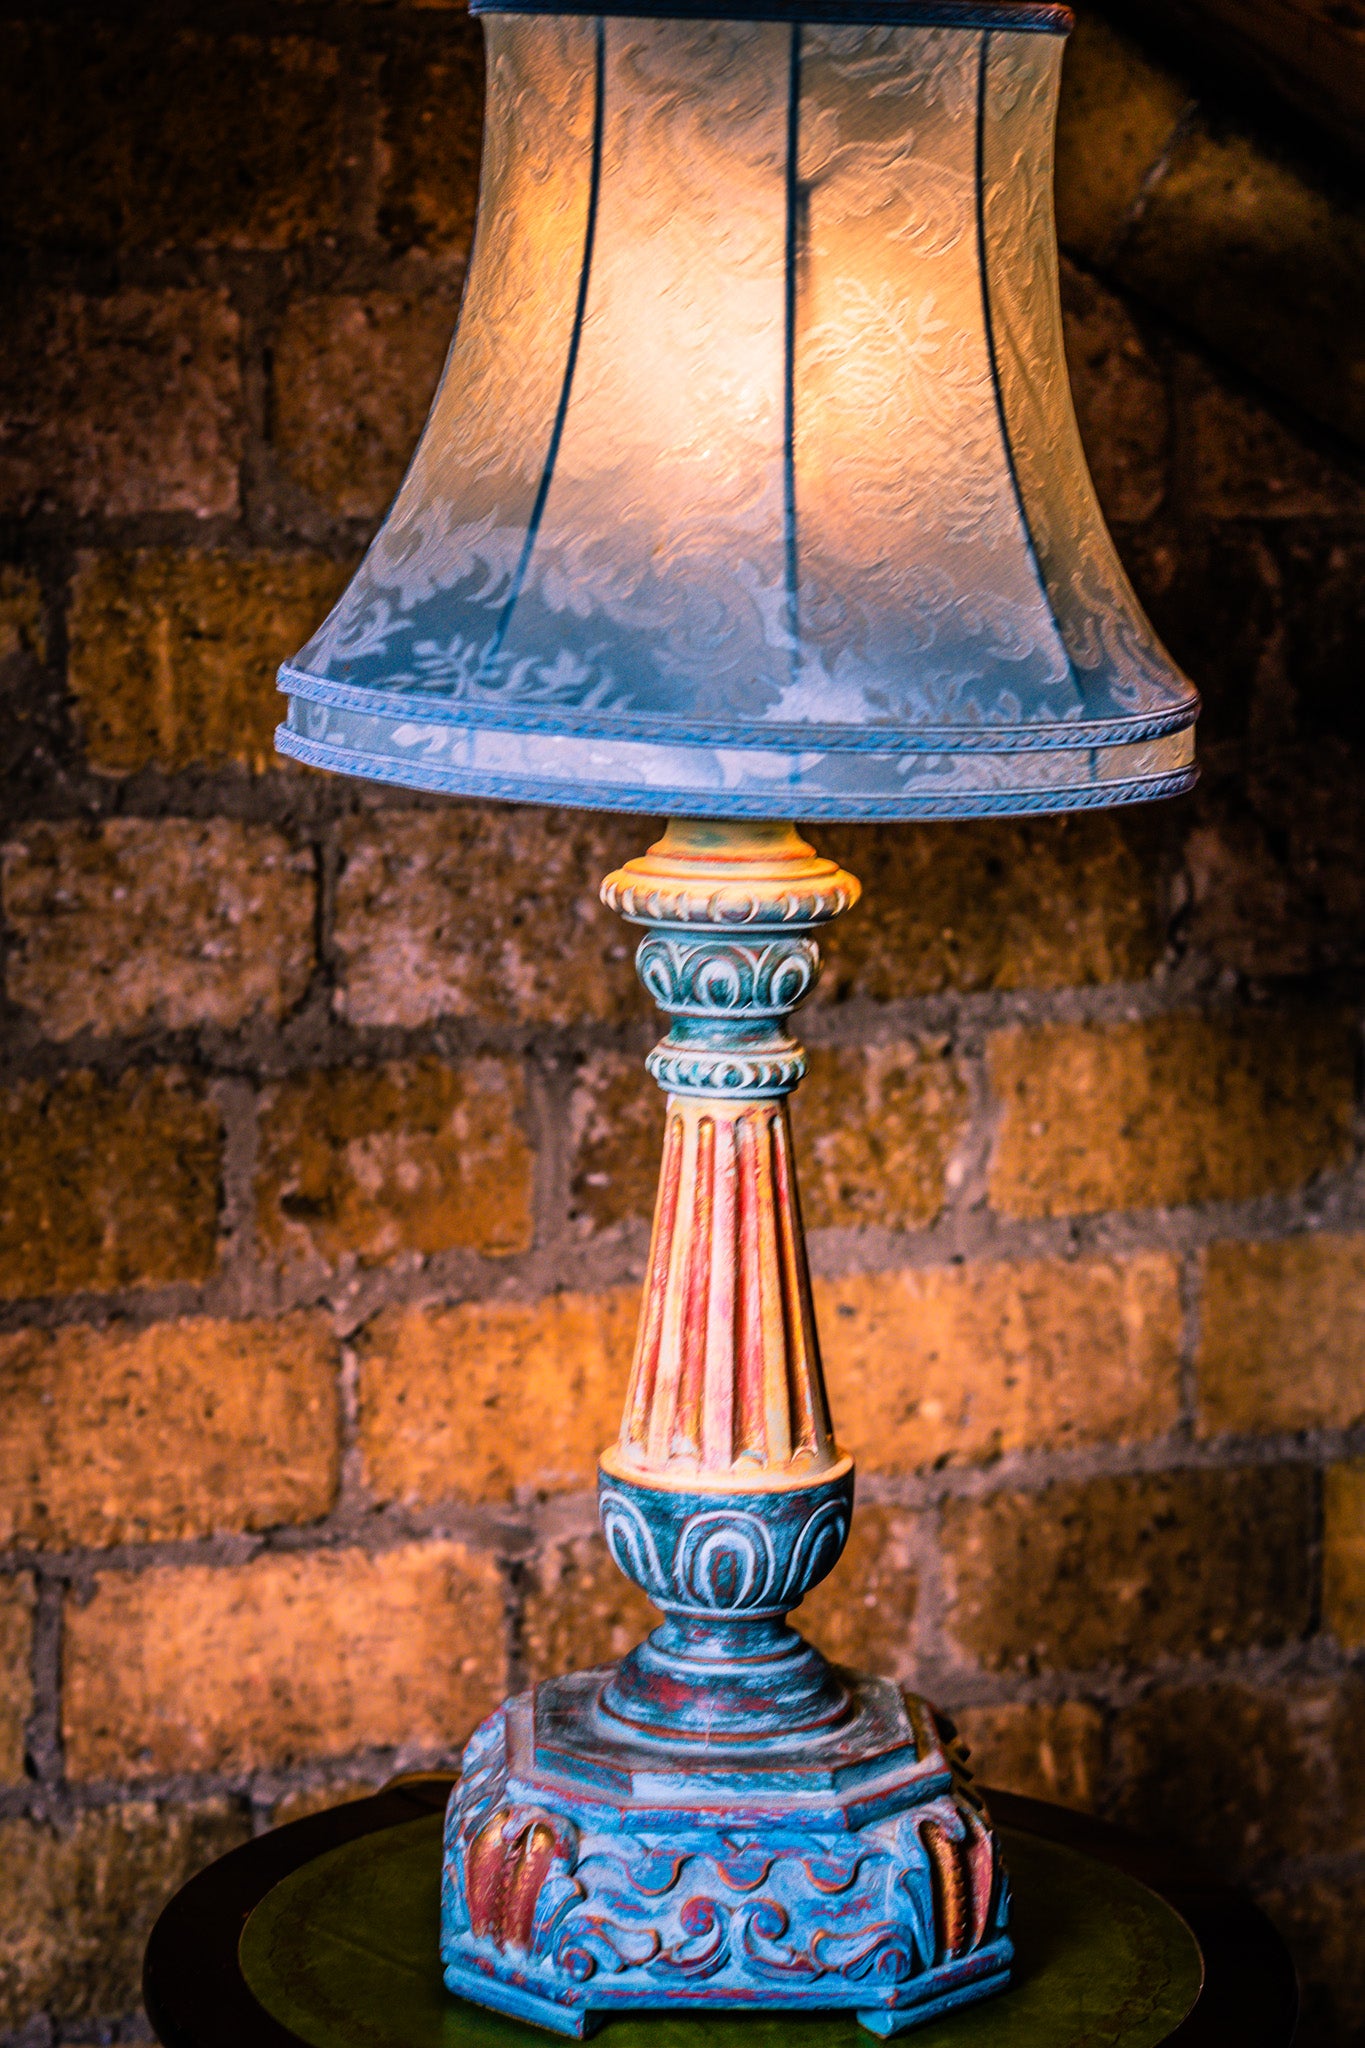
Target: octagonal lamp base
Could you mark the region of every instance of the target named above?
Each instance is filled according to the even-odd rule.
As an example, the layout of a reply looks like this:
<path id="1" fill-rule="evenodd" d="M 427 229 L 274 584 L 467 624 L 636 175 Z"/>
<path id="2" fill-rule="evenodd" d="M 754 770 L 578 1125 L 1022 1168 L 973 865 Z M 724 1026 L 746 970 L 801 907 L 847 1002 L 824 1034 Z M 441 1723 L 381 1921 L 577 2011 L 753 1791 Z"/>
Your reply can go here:
<path id="1" fill-rule="evenodd" d="M 611 1666 L 547 1682 L 505 1703 L 473 1736 L 446 1817 L 440 1946 L 446 1985 L 460 1996 L 579 2039 L 620 2008 L 853 2009 L 868 2032 L 886 2037 L 1005 1987 L 1009 1971 L 1008 1890 L 995 1841 L 945 1723 L 923 1701 L 886 1680 L 843 1673 L 851 1710 L 838 1727 L 810 1739 L 798 1757 L 789 1748 L 698 1757 L 696 1746 L 624 1739 L 601 1701 L 618 1668 Z"/>

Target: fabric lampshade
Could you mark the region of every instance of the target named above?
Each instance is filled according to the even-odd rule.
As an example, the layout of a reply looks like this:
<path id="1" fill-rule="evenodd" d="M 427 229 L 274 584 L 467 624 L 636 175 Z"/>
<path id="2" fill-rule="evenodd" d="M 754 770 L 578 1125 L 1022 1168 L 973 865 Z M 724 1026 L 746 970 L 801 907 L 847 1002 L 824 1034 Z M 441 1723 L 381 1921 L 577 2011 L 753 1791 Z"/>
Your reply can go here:
<path id="1" fill-rule="evenodd" d="M 1119 564 L 1085 468 L 1063 357 L 1052 197 L 1052 139 L 1066 9 L 1007 1 L 725 6 L 618 14 L 485 9 L 489 91 L 476 243 L 455 341 L 418 450 L 384 526 L 333 614 L 279 677 L 291 700 L 279 747 L 309 764 L 427 789 L 618 810 L 741 817 L 903 818 L 1066 810 L 1168 795 L 1190 786 L 1196 694 L 1156 642 Z"/>

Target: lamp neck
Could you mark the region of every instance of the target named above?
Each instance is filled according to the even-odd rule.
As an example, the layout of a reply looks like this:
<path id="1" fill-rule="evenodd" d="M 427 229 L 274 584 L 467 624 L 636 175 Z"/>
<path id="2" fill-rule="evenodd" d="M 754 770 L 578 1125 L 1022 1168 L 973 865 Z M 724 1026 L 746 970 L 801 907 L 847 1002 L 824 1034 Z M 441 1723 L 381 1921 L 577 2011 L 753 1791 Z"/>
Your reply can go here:
<path id="1" fill-rule="evenodd" d="M 834 1440 L 823 1379 L 797 1191 L 787 1099 L 805 1068 L 786 1021 L 819 975 L 818 929 L 858 898 L 858 883 L 784 824 L 677 821 L 648 853 L 606 879 L 603 900 L 645 931 L 636 956 L 640 978 L 672 1025 L 647 1062 L 668 1097 L 663 1157 L 645 1293 L 620 1438 L 600 1462 L 602 1526 L 615 1559 L 668 1619 L 618 1667 L 600 1702 L 608 1722 L 634 1739 L 709 1745 L 797 1742 L 840 1724 L 850 1708 L 846 1689 L 821 1656 L 785 1625 L 784 1616 L 835 1564 L 847 1537 L 854 1475 Z"/>
<path id="2" fill-rule="evenodd" d="M 815 932 L 858 898 L 858 882 L 812 849 L 788 823 L 677 820 L 647 853 L 606 878 L 602 900 L 645 931 L 636 956 L 640 978 L 672 1026 L 646 1063 L 668 1098 L 664 1150 L 648 1276 L 621 1438 L 611 1457 L 614 1469 L 644 1481 L 686 1488 L 777 1488 L 814 1481 L 838 1462 L 825 1395 L 810 1292 L 786 1100 L 804 1072 L 804 1056 L 785 1028 L 789 1015 L 814 986 L 820 965 Z"/>

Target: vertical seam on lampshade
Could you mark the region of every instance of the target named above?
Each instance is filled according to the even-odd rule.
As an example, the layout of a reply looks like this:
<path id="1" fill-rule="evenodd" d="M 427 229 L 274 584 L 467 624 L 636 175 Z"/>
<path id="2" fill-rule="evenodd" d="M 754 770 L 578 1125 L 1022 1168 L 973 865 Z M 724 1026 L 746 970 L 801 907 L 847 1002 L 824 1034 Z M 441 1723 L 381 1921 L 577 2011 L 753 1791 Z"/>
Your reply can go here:
<path id="1" fill-rule="evenodd" d="M 979 271 L 980 275 L 985 336 L 993 395 L 1009 476 L 1029 559 L 1053 630 L 1061 639 L 1042 566 L 1038 555 L 1017 468 L 999 370 L 992 300 L 986 222 L 986 131 L 988 64 L 993 35 L 990 30 L 982 31 L 978 76 L 975 180 Z M 1063 645 L 1063 653 L 1070 669 L 1070 656 Z"/>
<path id="2" fill-rule="evenodd" d="M 488 649 L 480 665 L 481 679 L 502 650 L 513 612 L 521 596 L 546 505 L 566 421 L 585 316 L 595 240 L 601 180 L 605 86 L 605 21 L 600 15 L 595 19 L 594 108 L 588 195 L 582 261 L 561 389 L 552 426 L 542 473 L 512 583 Z"/>
<path id="3" fill-rule="evenodd" d="M 786 189 L 784 326 L 783 511 L 784 565 L 787 605 L 787 623 L 791 644 L 788 656 L 794 679 L 798 657 L 799 615 L 799 566 L 794 449 L 795 433 L 795 360 L 798 275 L 800 190 L 799 183 L 800 111 L 802 84 L 802 26 L 796 21 L 791 25 L 788 85 Z"/>

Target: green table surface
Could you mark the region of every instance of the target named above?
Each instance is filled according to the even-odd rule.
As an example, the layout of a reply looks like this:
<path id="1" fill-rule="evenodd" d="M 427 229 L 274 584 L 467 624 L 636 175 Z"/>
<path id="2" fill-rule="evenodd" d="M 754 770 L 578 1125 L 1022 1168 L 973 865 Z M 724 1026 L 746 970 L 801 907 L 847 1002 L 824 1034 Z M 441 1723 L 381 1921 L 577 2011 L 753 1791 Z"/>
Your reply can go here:
<path id="1" fill-rule="evenodd" d="M 437 1955 L 441 1819 L 433 1814 L 338 1847 L 281 1881 L 250 1914 L 240 1944 L 241 1973 L 260 2005 L 313 2048 L 546 2048 L 546 2033 L 456 1999 L 442 1985 Z M 1004 1845 L 1015 1894 L 1016 1973 L 1008 1992 L 913 2031 L 918 2048 L 1135 2048 L 1158 2048 L 1192 2008 L 1200 1992 L 1202 1968 L 1198 1946 L 1183 1920 L 1148 1888 L 1109 1866 L 1026 1834 L 1006 1831 Z M 714 2009 L 688 2013 L 643 2012 L 611 2016 L 596 2037 L 607 2048 L 838 2048 L 871 2047 L 852 2012 L 735 2012 Z"/>
<path id="2" fill-rule="evenodd" d="M 445 1992 L 436 1962 L 440 1817 L 452 1781 L 446 1775 L 399 1779 L 377 1795 L 292 1822 L 230 1852 L 190 1880 L 164 1909 L 149 1942 L 144 1971 L 146 2009 L 163 2048 L 544 2048 L 555 2037 L 455 1999 Z M 987 1793 L 1012 1868 L 1019 1963 L 1015 1985 L 998 1997 L 911 2031 L 917 2048 L 1157 2048 L 1290 2048 L 1298 2007 L 1293 1971 L 1283 1943 L 1253 1903 L 1178 1853 L 1078 1813 L 1002 1793 Z M 608 2019 L 596 2038 L 607 2048 L 871 2048 L 851 2013 L 706 2012 L 628 2013 Z"/>

